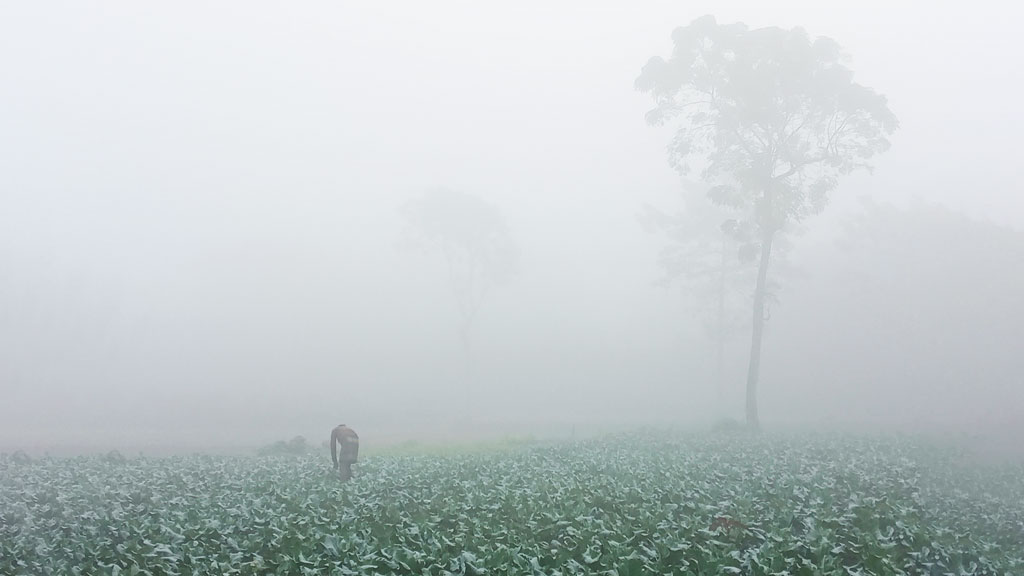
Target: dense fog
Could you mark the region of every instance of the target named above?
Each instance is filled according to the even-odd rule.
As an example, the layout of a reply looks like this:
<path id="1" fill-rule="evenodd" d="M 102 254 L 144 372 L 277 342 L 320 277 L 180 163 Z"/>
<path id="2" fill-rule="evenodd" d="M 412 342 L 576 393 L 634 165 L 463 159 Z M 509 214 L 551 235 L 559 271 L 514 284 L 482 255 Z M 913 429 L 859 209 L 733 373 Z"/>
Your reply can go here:
<path id="1" fill-rule="evenodd" d="M 719 350 L 706 325 L 716 304 L 692 282 L 665 279 L 664 255 L 674 240 L 644 216 L 680 214 L 695 183 L 674 171 L 665 154 L 674 130 L 644 121 L 654 103 L 633 85 L 650 57 L 671 55 L 673 30 L 709 13 L 722 23 L 793 28 L 834 39 L 847 54 L 856 80 L 884 95 L 899 122 L 889 149 L 872 160 L 873 170 L 843 176 L 824 211 L 790 228 L 776 256 L 758 393 L 764 429 L 819 427 L 1006 435 L 1024 430 L 1024 225 L 1019 136 L 1024 129 L 1017 8 L 990 3 L 518 2 L 505 5 L 449 1 L 417 3 L 5 3 L 0 18 L 0 450 L 147 449 L 249 447 L 302 434 L 319 443 L 338 422 L 356 427 L 366 444 L 497 435 L 560 437 L 648 425 L 705 429 L 722 416 L 742 420 L 750 333 L 750 284 L 730 285 L 729 316 L 738 320 Z M 462 284 L 429 228 L 459 221 L 460 234 L 500 242 L 506 260 L 485 262 L 473 284 Z M 463 213 L 417 211 L 417 201 L 444 193 L 469 200 Z"/>

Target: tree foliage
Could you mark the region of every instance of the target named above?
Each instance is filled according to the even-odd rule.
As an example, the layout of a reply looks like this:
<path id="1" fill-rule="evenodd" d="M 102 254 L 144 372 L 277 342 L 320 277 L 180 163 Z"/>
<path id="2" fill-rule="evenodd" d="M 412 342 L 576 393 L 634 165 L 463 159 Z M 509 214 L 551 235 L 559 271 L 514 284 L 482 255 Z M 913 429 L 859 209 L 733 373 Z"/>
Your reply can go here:
<path id="1" fill-rule="evenodd" d="M 716 203 L 757 215 L 757 226 L 775 230 L 791 219 L 800 219 L 820 211 L 841 176 L 860 168 L 869 168 L 871 158 L 889 147 L 888 137 L 899 125 L 884 96 L 855 82 L 838 43 L 828 38 L 811 39 L 803 29 L 768 28 L 751 30 L 742 24 L 720 25 L 709 15 L 673 32 L 674 52 L 668 60 L 655 56 L 644 66 L 635 87 L 653 97 L 656 105 L 646 117 L 655 126 L 678 120 L 678 130 L 668 150 L 671 163 L 686 175 L 699 163 L 701 179 L 715 184 L 708 193 Z"/>
<path id="2" fill-rule="evenodd" d="M 646 204 L 638 218 L 645 230 L 662 235 L 669 243 L 660 251 L 658 262 L 663 274 L 657 284 L 664 286 L 677 284 L 693 302 L 695 315 L 701 318 L 707 336 L 717 341 L 735 334 L 742 325 L 738 312 L 748 307 L 749 297 L 754 284 L 754 276 L 751 229 L 733 218 L 728 210 L 710 202 L 706 196 L 706 187 L 691 183 L 684 186 L 681 196 L 682 208 L 671 212 Z"/>

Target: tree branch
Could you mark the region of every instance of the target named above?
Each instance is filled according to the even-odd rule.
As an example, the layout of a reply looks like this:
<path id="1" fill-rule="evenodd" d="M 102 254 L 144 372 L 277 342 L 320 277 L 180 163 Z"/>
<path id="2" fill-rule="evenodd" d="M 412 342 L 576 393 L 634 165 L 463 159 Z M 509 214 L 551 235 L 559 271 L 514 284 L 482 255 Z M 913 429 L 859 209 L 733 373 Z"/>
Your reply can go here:
<path id="1" fill-rule="evenodd" d="M 781 174 L 772 177 L 771 181 L 776 182 L 784 180 L 795 174 L 805 167 L 822 162 L 830 158 L 831 156 L 827 151 L 819 156 L 795 163 L 790 162 L 791 166 L 787 171 Z"/>

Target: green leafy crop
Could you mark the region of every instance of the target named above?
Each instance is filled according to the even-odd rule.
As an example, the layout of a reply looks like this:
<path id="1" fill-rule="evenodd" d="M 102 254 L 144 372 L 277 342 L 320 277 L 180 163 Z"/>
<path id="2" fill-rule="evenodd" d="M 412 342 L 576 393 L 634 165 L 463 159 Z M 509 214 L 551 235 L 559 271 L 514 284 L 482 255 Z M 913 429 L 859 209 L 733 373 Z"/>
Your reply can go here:
<path id="1" fill-rule="evenodd" d="M 876 439 L 630 435 L 605 440 L 485 454 L 388 456 L 366 458 L 353 482 L 338 484 L 325 457 L 265 459 L 199 456 L 117 461 L 101 457 L 0 463 L 0 574 L 8 575 L 419 574 L 615 574 L 762 574 L 766 575 L 941 574 L 1024 574 L 1024 469 L 1020 467 L 974 469 L 956 464 L 953 455 L 917 442 Z"/>

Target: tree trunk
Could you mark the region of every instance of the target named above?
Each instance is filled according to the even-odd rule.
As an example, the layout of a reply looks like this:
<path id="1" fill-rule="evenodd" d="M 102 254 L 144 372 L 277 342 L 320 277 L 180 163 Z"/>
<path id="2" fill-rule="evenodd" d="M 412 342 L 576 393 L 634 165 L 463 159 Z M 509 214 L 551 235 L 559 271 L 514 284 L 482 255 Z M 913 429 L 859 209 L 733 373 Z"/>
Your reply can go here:
<path id="1" fill-rule="evenodd" d="M 718 290 L 718 308 L 716 338 L 717 336 L 717 351 L 716 374 L 718 398 L 718 412 L 720 417 L 726 417 L 725 399 L 724 357 L 725 353 L 725 295 L 726 291 L 727 241 L 723 238 L 721 250 L 720 275 Z"/>
<path id="2" fill-rule="evenodd" d="M 463 384 L 464 388 L 463 393 L 464 407 L 468 410 L 472 408 L 473 404 L 474 389 L 473 376 L 473 357 L 471 333 L 471 321 L 464 321 L 460 327 L 459 334 L 463 352 L 464 365 Z"/>
<path id="3" fill-rule="evenodd" d="M 759 428 L 759 420 L 757 400 L 757 387 L 760 367 L 761 349 L 765 316 L 765 307 L 767 276 L 771 255 L 774 232 L 766 233 L 762 243 L 762 247 L 754 298 L 752 339 L 749 360 L 746 393 L 746 419 L 748 426 L 754 429 Z"/>

